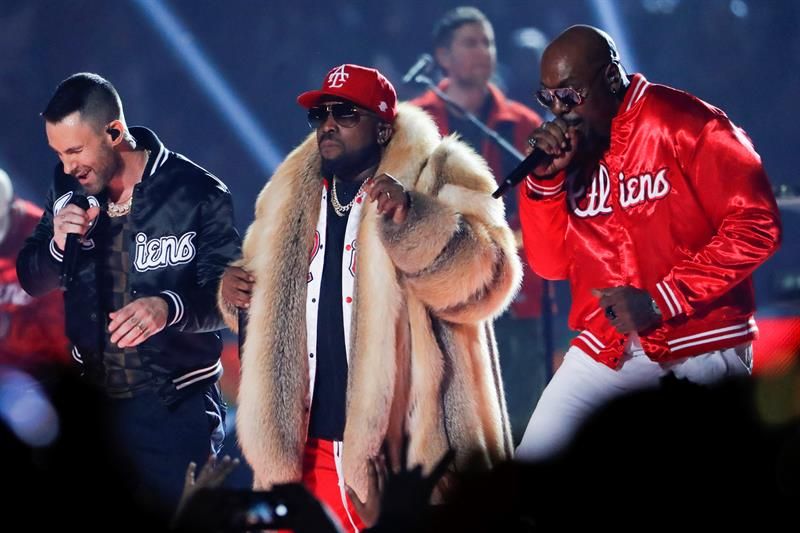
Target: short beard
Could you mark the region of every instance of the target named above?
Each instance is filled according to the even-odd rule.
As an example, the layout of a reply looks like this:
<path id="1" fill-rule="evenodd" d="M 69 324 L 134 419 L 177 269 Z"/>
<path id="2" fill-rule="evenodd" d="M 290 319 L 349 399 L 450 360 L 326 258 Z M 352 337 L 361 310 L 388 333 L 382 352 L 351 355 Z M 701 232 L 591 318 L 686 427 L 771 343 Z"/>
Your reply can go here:
<path id="1" fill-rule="evenodd" d="M 321 169 L 324 176 L 329 177 L 337 176 L 341 179 L 350 179 L 356 176 L 361 172 L 379 163 L 381 156 L 381 146 L 377 143 L 363 148 L 357 152 L 341 156 L 335 159 L 322 159 L 321 164 Z"/>
<path id="2" fill-rule="evenodd" d="M 85 194 L 94 196 L 101 193 L 106 190 L 107 187 L 113 177 L 121 166 L 122 162 L 120 154 L 114 150 L 110 150 L 110 156 L 109 163 L 104 167 L 102 175 L 98 174 L 97 190 L 89 190 L 84 187 L 83 188 Z"/>

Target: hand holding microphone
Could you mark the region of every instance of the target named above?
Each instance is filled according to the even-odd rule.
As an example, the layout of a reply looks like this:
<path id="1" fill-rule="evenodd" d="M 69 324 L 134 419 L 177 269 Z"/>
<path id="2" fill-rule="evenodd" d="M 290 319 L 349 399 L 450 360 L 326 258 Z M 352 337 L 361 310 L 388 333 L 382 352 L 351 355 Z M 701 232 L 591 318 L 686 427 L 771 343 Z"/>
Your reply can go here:
<path id="1" fill-rule="evenodd" d="M 504 180 L 492 196 L 497 199 L 531 173 L 541 179 L 549 179 L 568 166 L 577 152 L 577 148 L 580 141 L 578 131 L 562 118 L 556 118 L 552 121 L 544 123 L 531 133 L 528 142 L 532 150 Z"/>
<path id="2" fill-rule="evenodd" d="M 64 287 L 73 276 L 80 246 L 80 239 L 86 232 L 94 219 L 99 213 L 99 209 L 95 207 L 91 208 L 87 199 L 84 195 L 76 193 L 72 197 L 67 205 L 63 207 L 53 219 L 54 239 L 56 245 L 64 251 L 61 272 L 61 286 Z"/>
<path id="3" fill-rule="evenodd" d="M 543 157 L 527 174 L 532 174 L 541 179 L 546 179 L 553 176 L 568 166 L 577 152 L 576 148 L 580 141 L 575 128 L 562 118 L 555 118 L 554 120 L 544 123 L 532 133 L 528 141 L 535 153 L 538 149 L 548 157 Z"/>

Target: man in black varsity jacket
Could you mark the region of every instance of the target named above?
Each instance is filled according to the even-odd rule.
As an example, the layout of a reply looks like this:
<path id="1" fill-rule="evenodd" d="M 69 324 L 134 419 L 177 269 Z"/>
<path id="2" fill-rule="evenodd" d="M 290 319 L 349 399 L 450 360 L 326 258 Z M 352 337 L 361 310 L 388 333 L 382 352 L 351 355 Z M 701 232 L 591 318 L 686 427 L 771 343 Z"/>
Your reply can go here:
<path id="1" fill-rule="evenodd" d="M 169 151 L 149 128 L 127 127 L 118 93 L 109 82 L 96 74 L 78 73 L 61 82 L 43 113 L 48 142 L 60 159 L 41 220 L 19 254 L 17 268 L 21 286 L 35 296 L 58 288 L 68 233 L 81 235 L 73 275 L 65 284 L 66 331 L 72 345 L 72 355 L 87 379 L 108 393 L 112 436 L 120 439 L 114 444 L 131 466 L 136 490 L 168 511 L 178 502 L 188 462 L 202 462 L 212 453 L 218 452 L 224 433 L 224 409 L 216 383 L 222 372 L 220 330 L 224 326 L 216 305 L 216 289 L 225 266 L 239 255 L 240 239 L 234 227 L 230 192 L 220 180 L 179 154 Z M 87 195 L 89 208 L 85 210 L 71 202 L 78 195 Z"/>

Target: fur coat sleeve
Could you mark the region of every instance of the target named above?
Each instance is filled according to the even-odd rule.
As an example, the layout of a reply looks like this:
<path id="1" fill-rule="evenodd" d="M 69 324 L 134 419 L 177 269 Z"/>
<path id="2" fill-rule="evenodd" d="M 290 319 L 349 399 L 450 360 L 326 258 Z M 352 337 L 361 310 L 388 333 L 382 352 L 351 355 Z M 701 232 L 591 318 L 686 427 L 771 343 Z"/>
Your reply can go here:
<path id="1" fill-rule="evenodd" d="M 429 307 L 436 316 L 454 323 L 472 323 L 488 319 L 502 312 L 513 297 L 521 277 L 521 268 L 513 235 L 505 221 L 503 200 L 490 197 L 497 184 L 485 162 L 467 146 L 452 136 L 442 140 L 431 154 L 410 191 L 411 202 L 408 216 L 402 224 L 395 224 L 388 217 L 381 220 L 382 238 L 389 256 L 402 275 L 407 288 Z M 405 114 L 414 114 L 416 109 L 403 107 Z"/>

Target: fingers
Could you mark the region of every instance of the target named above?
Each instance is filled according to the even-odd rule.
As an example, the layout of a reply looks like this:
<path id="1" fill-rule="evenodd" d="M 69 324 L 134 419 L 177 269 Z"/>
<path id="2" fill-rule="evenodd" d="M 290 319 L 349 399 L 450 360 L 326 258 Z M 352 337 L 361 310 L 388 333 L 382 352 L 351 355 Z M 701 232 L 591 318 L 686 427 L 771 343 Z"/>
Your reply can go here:
<path id="1" fill-rule="evenodd" d="M 233 459 L 229 456 L 225 456 L 219 469 L 219 481 L 220 483 L 226 479 L 230 473 L 238 467 L 241 462 L 239 458 L 233 458 Z"/>
<path id="2" fill-rule="evenodd" d="M 228 476 L 240 463 L 238 458 L 234 459 L 227 455 L 220 459 L 216 456 L 212 454 L 202 469 L 196 483 L 204 488 L 216 488 L 222 485 L 222 484 Z"/>
<path id="3" fill-rule="evenodd" d="M 376 198 L 375 201 L 377 201 L 377 207 L 378 213 L 383 214 L 387 211 L 388 206 L 393 203 L 391 193 L 391 191 L 387 189 L 388 190 L 381 191 Z"/>
<path id="4" fill-rule="evenodd" d="M 531 136 L 535 141 L 535 147 L 550 155 L 555 156 L 560 155 L 568 146 L 568 140 L 570 136 L 570 129 L 564 120 L 558 118 L 552 121 L 543 123 Z"/>
<path id="5" fill-rule="evenodd" d="M 368 194 L 371 200 L 375 200 L 375 199 L 385 187 L 393 185 L 402 186 L 393 176 L 385 173 L 382 173 L 370 179 L 366 184 L 364 189 Z M 379 192 L 375 192 L 377 188 Z"/>
<path id="6" fill-rule="evenodd" d="M 409 204 L 409 198 L 404 187 L 396 179 L 385 173 L 373 178 L 367 185 L 365 189 L 367 192 L 369 200 L 377 203 L 377 210 L 379 214 L 392 218 L 395 223 L 400 223 L 404 221 L 406 217 Z"/>
<path id="7" fill-rule="evenodd" d="M 391 217 L 396 223 L 405 219 L 405 214 L 407 210 L 407 198 L 405 193 L 401 193 L 398 198 L 382 195 L 380 198 L 377 209 L 379 214 Z M 400 216 L 400 220 L 395 219 Z"/>
<path id="8" fill-rule="evenodd" d="M 110 341 L 120 348 L 132 347 L 142 343 L 148 338 L 162 330 L 166 326 L 167 310 L 167 304 L 161 297 L 146 297 L 133 301 L 119 310 L 109 313 L 110 322 L 108 328 L 109 333 L 111 333 Z"/>
<path id="9" fill-rule="evenodd" d="M 71 212 L 58 215 L 56 221 L 57 225 L 56 229 L 64 233 L 72 233 L 82 235 L 88 227 L 89 221 L 88 215 L 84 211 L 80 211 L 80 213 Z"/>
<path id="10" fill-rule="evenodd" d="M 85 213 L 87 213 L 88 221 L 90 224 L 96 219 L 100 212 L 100 208 L 96 206 L 94 206 L 89 208 L 89 210 Z"/>
<path id="11" fill-rule="evenodd" d="M 68 204 L 62 208 L 55 217 L 55 219 L 63 219 L 75 221 L 79 221 L 88 223 L 90 219 L 87 211 L 82 209 L 74 204 Z"/>
<path id="12" fill-rule="evenodd" d="M 241 308 L 249 308 L 255 278 L 245 270 L 239 267 L 228 267 L 223 275 L 221 292 L 224 299 L 231 305 Z"/>
<path id="13" fill-rule="evenodd" d="M 632 288 L 627 286 L 612 287 L 596 289 L 592 289 L 592 295 L 599 298 L 599 305 L 606 317 L 615 329 L 620 333 L 627 334 L 638 330 L 635 312 L 631 300 L 633 292 Z"/>
<path id="14" fill-rule="evenodd" d="M 251 285 L 255 282 L 255 278 L 243 268 L 235 266 L 226 267 L 225 274 L 229 275 L 232 281 L 234 280 L 240 283 L 247 285 Z"/>
<path id="15" fill-rule="evenodd" d="M 561 118 L 557 118 L 549 122 L 544 123 L 532 133 L 529 139 L 529 143 L 534 143 L 536 149 L 539 149 L 552 157 L 547 162 L 533 169 L 533 173 L 540 178 L 544 178 L 554 175 L 568 166 L 575 153 L 579 138 L 578 131 Z"/>
<path id="16" fill-rule="evenodd" d="M 206 463 L 203 468 L 203 471 L 209 470 L 209 469 L 213 470 L 216 466 L 218 457 L 217 456 L 217 455 L 212 452 L 213 453 L 209 453 Z M 230 459 L 229 455 L 224 457 Z"/>
<path id="17" fill-rule="evenodd" d="M 395 183 L 384 180 L 379 182 L 374 181 L 370 183 L 370 186 L 367 190 L 368 197 L 370 201 L 377 201 L 380 209 L 382 203 L 390 199 L 393 193 L 392 191 L 397 191 L 402 190 L 401 187 L 396 187 Z"/>
<path id="18" fill-rule="evenodd" d="M 400 224 L 404 222 L 407 216 L 409 205 L 406 201 L 396 207 L 392 215 L 392 219 L 395 224 Z M 407 195 L 404 194 L 404 197 L 407 198 Z"/>
<path id="19" fill-rule="evenodd" d="M 371 179 L 364 188 L 367 193 L 370 201 L 375 201 L 381 199 L 382 196 L 387 196 L 386 192 L 390 192 L 389 196 L 396 196 L 397 192 L 404 191 L 404 187 L 394 178 L 387 174 L 383 173 Z"/>
<path id="20" fill-rule="evenodd" d="M 194 485 L 195 481 L 195 475 L 197 464 L 191 461 L 188 466 L 185 475 L 185 480 L 184 487 L 190 487 Z"/>
<path id="21" fill-rule="evenodd" d="M 71 234 L 84 235 L 88 229 L 92 218 L 88 212 L 73 204 L 69 204 L 63 208 L 59 212 L 53 219 L 53 228 L 55 241 L 62 250 L 66 247 L 66 234 Z"/>
<path id="22" fill-rule="evenodd" d="M 134 317 L 135 309 L 130 303 L 117 311 L 113 311 L 109 313 L 109 317 L 111 320 L 108 327 L 108 331 L 113 334 L 114 334 Z M 133 322 L 126 327 L 122 333 L 126 333 L 138 320 L 133 320 Z M 115 342 L 118 337 L 115 338 L 112 334 L 112 342 Z"/>
<path id="23" fill-rule="evenodd" d="M 612 287 L 608 288 L 591 289 L 591 294 L 599 299 L 599 306 L 605 310 L 606 309 L 611 306 L 617 306 L 624 302 L 625 287 Z"/>
<path id="24" fill-rule="evenodd" d="M 141 322 L 136 322 L 134 326 L 125 334 L 120 336 L 117 341 L 111 341 L 116 343 L 119 348 L 125 348 L 137 346 L 143 342 L 149 336 L 146 328 Z"/>

